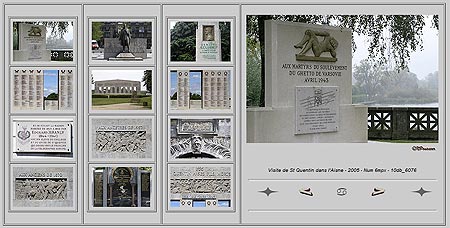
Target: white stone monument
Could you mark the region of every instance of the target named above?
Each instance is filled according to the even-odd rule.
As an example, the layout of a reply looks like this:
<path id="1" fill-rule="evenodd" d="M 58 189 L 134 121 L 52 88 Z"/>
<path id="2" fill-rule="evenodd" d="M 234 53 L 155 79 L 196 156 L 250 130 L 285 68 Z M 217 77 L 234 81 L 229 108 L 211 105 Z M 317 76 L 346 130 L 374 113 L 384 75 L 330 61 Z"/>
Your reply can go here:
<path id="1" fill-rule="evenodd" d="M 265 65 L 266 69 L 265 78 L 265 107 L 247 109 L 247 142 L 262 143 L 310 143 L 355 142 L 367 142 L 367 105 L 352 105 L 352 50 L 351 46 L 352 34 L 351 30 L 327 26 L 313 25 L 295 22 L 265 21 L 265 28 L 266 58 Z"/>
<path id="2" fill-rule="evenodd" d="M 199 22 L 198 27 L 196 31 L 196 60 L 200 62 L 221 62 L 221 35 L 219 27 L 219 22 Z"/>
<path id="3" fill-rule="evenodd" d="M 13 50 L 13 61 L 51 61 L 51 50 L 46 48 L 46 27 L 42 25 L 38 25 L 23 23 L 18 23 L 19 50 Z"/>

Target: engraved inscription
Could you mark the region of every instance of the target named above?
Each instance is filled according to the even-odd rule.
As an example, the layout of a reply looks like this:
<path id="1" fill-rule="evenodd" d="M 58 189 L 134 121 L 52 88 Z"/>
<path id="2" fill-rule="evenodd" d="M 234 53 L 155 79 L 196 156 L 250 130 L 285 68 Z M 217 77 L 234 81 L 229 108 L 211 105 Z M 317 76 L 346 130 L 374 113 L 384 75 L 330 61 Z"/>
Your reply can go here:
<path id="1" fill-rule="evenodd" d="M 302 87 L 296 87 L 296 134 L 303 134 L 323 132 L 331 132 L 338 131 L 339 125 L 339 111 L 337 102 L 339 99 L 339 87 L 335 86 L 319 87 Z"/>
<path id="2" fill-rule="evenodd" d="M 15 147 L 14 152 L 65 152 L 67 153 L 72 151 L 72 122 L 62 122 L 42 121 L 30 122 L 22 121 L 24 122 L 15 121 L 16 134 L 15 137 Z"/>

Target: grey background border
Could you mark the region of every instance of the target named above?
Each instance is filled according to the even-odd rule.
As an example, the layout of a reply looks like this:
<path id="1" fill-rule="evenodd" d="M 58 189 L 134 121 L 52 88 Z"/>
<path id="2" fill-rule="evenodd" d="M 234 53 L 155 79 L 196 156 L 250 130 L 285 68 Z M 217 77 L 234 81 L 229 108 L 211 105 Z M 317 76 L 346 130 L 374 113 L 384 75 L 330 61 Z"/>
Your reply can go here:
<path id="1" fill-rule="evenodd" d="M 197 0 L 196 2 L 188 3 L 183 3 L 178 0 L 167 0 L 163 2 L 155 2 L 150 5 L 161 6 L 161 12 L 159 16 L 160 20 L 156 22 L 159 28 L 162 24 L 161 20 L 163 13 L 163 5 L 174 5 L 181 4 L 198 5 L 215 4 L 238 5 L 239 7 L 242 5 L 267 5 L 274 4 L 278 5 L 293 4 L 307 4 L 322 5 L 326 6 L 331 4 L 340 6 L 351 5 L 361 5 L 361 1 L 349 0 L 339 3 L 331 3 L 325 0 L 314 1 L 314 3 L 310 2 L 299 3 L 299 2 L 293 0 L 287 1 L 286 0 L 280 3 L 272 1 L 256 0 L 233 0 L 225 2 L 213 3 L 206 0 Z M 390 5 L 394 4 L 407 5 L 441 5 L 444 9 L 444 22 L 441 28 L 444 34 L 444 44 L 443 49 L 445 54 L 443 54 L 444 59 L 443 62 L 446 63 L 449 49 L 446 43 L 448 40 L 446 32 L 449 28 L 448 20 L 446 15 L 449 8 L 445 0 L 440 0 L 427 3 L 425 0 L 415 1 L 397 0 L 395 4 L 387 0 L 382 0 L 380 1 L 366 2 L 371 4 Z M 14 2 L 5 0 L 7 1 L 2 1 L 2 11 L 3 15 L 0 19 L 0 23 L 5 31 L 5 23 L 4 19 L 5 11 L 5 5 L 35 4 L 52 5 L 78 5 L 85 6 L 95 4 L 120 5 L 118 0 L 113 3 L 111 1 L 103 0 L 96 0 L 95 2 L 86 4 L 86 2 L 76 0 L 65 3 L 55 0 L 47 0 L 43 1 L 35 0 L 31 0 L 19 2 Z M 0 94 L 0 116 L 2 120 L 0 123 L 0 128 L 4 129 L 9 124 L 5 115 L 5 108 L 7 102 L 5 99 L 6 94 L 4 92 Z M 1 171 L 1 175 L 4 181 L 5 179 L 5 170 L 7 169 L 5 157 L 6 147 L 4 142 L 5 132 L 0 130 L 0 143 L 2 150 L 3 165 Z M 4 60 L 6 56 L 4 50 L 6 50 L 4 40 L 4 36 L 0 36 L 0 42 L 3 43 L 0 51 L 5 54 L 0 56 L 0 60 L 5 77 L 7 73 Z M 385 224 L 349 225 L 351 224 L 343 225 L 339 224 L 338 227 L 347 227 L 349 226 L 354 227 L 358 226 L 379 227 L 387 227 L 389 226 L 394 227 L 395 225 L 389 224 Z M 447 107 L 449 101 L 445 99 L 448 82 L 444 77 L 443 86 L 444 100 L 440 100 L 440 107 Z M 448 117 L 446 108 L 441 116 L 443 129 L 441 129 L 445 137 L 446 130 L 445 129 L 450 127 L 450 124 L 442 116 Z M 83 226 L 80 224 L 68 224 L 65 226 L 74 227 L 78 226 L 83 227 L 101 227 L 122 226 L 125 224 L 115 224 L 91 226 Z M 242 121 L 239 117 L 239 113 L 245 112 L 245 106 L 244 109 L 237 109 L 236 112 L 235 126 L 241 126 Z M 0 193 L 3 197 L 0 197 L 0 204 L 4 205 L 5 195 L 4 196 L 5 191 L 3 182 L 1 180 L 0 185 Z M 134 0 L 134 2 L 125 3 L 128 5 L 135 5 L 139 4 L 147 6 L 148 2 L 143 0 Z M 162 67 L 162 60 L 157 62 L 155 68 L 162 73 L 168 69 Z M 240 176 L 243 168 L 239 158 L 236 158 L 239 162 L 240 167 L 235 169 L 237 176 Z M 2 226 L 5 225 L 4 207 L 0 207 L 0 211 L 2 214 Z M 195 224 L 197 225 L 192 224 L 186 225 L 186 227 L 203 227 L 208 225 Z M 429 227 L 429 225 L 421 224 L 409 224 L 408 227 L 412 226 L 417 227 L 421 226 L 425 227 Z M 255 225 L 243 225 L 235 224 L 230 226 L 247 227 L 255 227 Z M 236 59 L 236 67 L 235 65 L 236 72 L 240 72 L 239 61 Z M 158 132 L 161 132 L 161 119 L 165 119 L 166 117 L 157 119 L 159 125 Z M 448 175 L 444 174 L 444 177 L 446 189 L 448 189 L 448 180 L 447 182 Z M 4 80 L 0 80 L 0 88 L 5 89 L 5 85 Z M 258 225 L 256 226 L 277 227 L 280 225 L 269 224 L 267 225 Z M 82 17 L 78 22 L 79 27 L 85 24 Z M 448 212 L 448 197 L 445 196 L 445 201 L 446 209 Z M 83 55 L 84 48 L 79 54 L 79 62 L 82 62 L 80 56 L 85 56 Z M 78 64 L 78 76 L 81 71 L 82 65 Z M 245 22 L 245 17 L 243 20 L 241 15 L 241 26 L 243 26 Z M 166 50 L 162 49 L 157 55 L 162 57 L 162 53 Z M 77 110 L 79 113 L 84 114 L 80 106 Z M 447 164 L 448 156 L 445 155 L 444 163 Z M 161 173 L 157 173 L 157 178 L 161 178 L 163 176 Z M 55 226 L 50 224 L 45 225 L 40 224 L 35 226 Z M 328 226 L 324 226 L 311 224 L 307 226 L 313 226 L 330 227 Z M 223 224 L 216 226 L 223 227 L 231 227 Z M 444 140 L 444 151 L 446 151 L 446 140 Z M 244 42 L 238 36 L 237 38 L 238 42 Z M 164 227 L 184 227 L 182 226 L 168 226 L 164 225 Z M 443 70 L 444 68 L 444 76 L 446 72 L 446 67 L 444 63 Z M 236 147 L 241 147 L 241 143 L 237 142 Z M 79 117 L 78 122 L 82 122 L 83 117 Z M 160 145 L 165 145 L 160 143 L 162 139 L 156 141 Z M 84 167 L 84 164 L 78 164 L 78 167 Z M 242 89 L 240 85 L 236 85 L 236 88 Z M 24 226 L 20 226 L 12 225 L 12 227 L 26 227 Z M 158 116 L 162 116 L 160 112 L 156 112 Z M 79 172 L 83 173 L 83 168 L 80 168 Z M 237 52 L 237 57 L 243 53 Z M 288 226 L 299 226 L 298 224 L 296 225 L 285 225 Z M 164 29 L 162 28 L 156 30 L 162 31 Z M 78 184 L 83 185 L 82 180 Z M 237 193 L 243 189 L 239 188 Z M 236 91 L 239 94 L 243 91 Z M 239 95 L 234 96 L 238 99 Z M 164 106 L 163 103 L 159 110 Z M 448 172 L 447 167 L 444 171 Z M 162 37 L 161 33 L 158 38 Z M 240 25 L 236 24 L 236 28 Z M 155 44 L 163 44 L 158 42 Z M 136 225 L 140 227 L 144 225 Z M 166 125 L 162 124 L 163 128 Z M 79 128 L 80 133 L 82 128 Z M 80 198 L 83 198 L 82 193 Z M 444 226 L 434 225 L 440 227 Z M 240 46 L 237 43 L 236 46 Z M 236 78 L 238 77 L 236 73 Z"/>

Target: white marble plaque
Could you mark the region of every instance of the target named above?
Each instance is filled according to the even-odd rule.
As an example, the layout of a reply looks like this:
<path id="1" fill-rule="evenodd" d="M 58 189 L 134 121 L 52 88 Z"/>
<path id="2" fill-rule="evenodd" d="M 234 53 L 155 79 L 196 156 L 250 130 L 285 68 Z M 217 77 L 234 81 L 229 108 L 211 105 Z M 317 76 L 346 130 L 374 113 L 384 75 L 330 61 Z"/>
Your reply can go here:
<path id="1" fill-rule="evenodd" d="M 295 130 L 295 134 L 304 134 L 328 132 L 333 132 L 338 131 L 339 127 L 339 87 L 335 86 L 297 86 L 295 89 L 295 116 L 295 122 L 296 126 Z"/>
<path id="2" fill-rule="evenodd" d="M 40 121 L 31 122 L 27 121 L 14 121 L 14 127 L 15 131 L 13 136 L 15 143 L 14 152 L 51 152 L 68 153 L 72 152 L 72 122 Z"/>

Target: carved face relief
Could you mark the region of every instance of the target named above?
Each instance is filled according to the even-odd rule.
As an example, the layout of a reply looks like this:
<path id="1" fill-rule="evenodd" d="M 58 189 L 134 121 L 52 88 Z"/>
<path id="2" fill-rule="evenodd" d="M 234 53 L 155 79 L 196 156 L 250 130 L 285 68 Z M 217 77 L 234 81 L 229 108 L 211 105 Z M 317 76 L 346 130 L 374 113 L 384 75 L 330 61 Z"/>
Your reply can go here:
<path id="1" fill-rule="evenodd" d="M 201 152 L 202 143 L 202 139 L 201 136 L 197 135 L 193 135 L 191 139 L 191 143 L 192 153 L 196 154 L 200 154 Z"/>
<path id="2" fill-rule="evenodd" d="M 213 41 L 215 40 L 214 27 L 213 25 L 209 25 L 207 26 L 203 26 L 203 41 Z"/>

